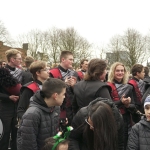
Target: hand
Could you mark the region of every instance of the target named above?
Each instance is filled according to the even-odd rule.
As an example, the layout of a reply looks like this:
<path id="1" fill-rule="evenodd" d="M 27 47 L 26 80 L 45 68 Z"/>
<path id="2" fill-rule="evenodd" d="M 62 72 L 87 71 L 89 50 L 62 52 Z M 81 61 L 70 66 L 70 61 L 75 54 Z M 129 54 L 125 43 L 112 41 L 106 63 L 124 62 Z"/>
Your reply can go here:
<path id="1" fill-rule="evenodd" d="M 64 118 L 60 119 L 60 124 L 64 126 L 66 126 L 68 123 L 68 118 L 66 118 L 62 119 Z"/>
<path id="2" fill-rule="evenodd" d="M 13 95 L 9 96 L 9 99 L 13 101 L 14 103 L 18 101 L 19 97 L 19 96 L 18 96 Z"/>
<path id="3" fill-rule="evenodd" d="M 131 102 L 131 98 L 130 97 L 126 98 L 125 99 L 125 95 L 123 95 L 121 99 L 121 102 L 126 106 L 124 107 L 129 107 L 129 105 Z"/>
<path id="4" fill-rule="evenodd" d="M 77 82 L 77 78 L 73 76 L 69 77 L 71 78 L 68 77 L 66 78 L 65 83 L 68 85 L 73 87 L 76 83 Z"/>

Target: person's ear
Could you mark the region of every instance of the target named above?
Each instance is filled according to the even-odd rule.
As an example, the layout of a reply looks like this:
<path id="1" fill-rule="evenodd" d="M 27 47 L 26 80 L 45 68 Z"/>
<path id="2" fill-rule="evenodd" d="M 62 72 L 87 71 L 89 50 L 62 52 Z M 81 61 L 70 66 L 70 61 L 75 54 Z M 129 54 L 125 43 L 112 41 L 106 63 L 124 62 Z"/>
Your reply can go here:
<path id="1" fill-rule="evenodd" d="M 14 62 L 15 60 L 12 56 L 10 59 L 10 62 Z"/>
<path id="2" fill-rule="evenodd" d="M 36 75 L 39 76 L 40 75 L 40 71 L 36 71 Z"/>
<path id="3" fill-rule="evenodd" d="M 138 77 L 140 73 L 138 72 L 136 74 Z"/>
<path id="4" fill-rule="evenodd" d="M 53 93 L 52 96 L 53 99 L 57 99 L 58 94 L 57 93 Z"/>
<path id="5" fill-rule="evenodd" d="M 63 62 L 64 62 L 65 58 L 64 57 L 60 60 Z"/>

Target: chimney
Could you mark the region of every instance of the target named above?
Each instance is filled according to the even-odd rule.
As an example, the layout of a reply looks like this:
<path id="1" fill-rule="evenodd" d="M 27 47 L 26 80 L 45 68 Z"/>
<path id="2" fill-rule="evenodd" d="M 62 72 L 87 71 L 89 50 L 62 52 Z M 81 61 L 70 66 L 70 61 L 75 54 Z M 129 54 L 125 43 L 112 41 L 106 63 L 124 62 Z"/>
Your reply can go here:
<path id="1" fill-rule="evenodd" d="M 23 48 L 24 50 L 28 50 L 28 43 L 23 43 Z"/>

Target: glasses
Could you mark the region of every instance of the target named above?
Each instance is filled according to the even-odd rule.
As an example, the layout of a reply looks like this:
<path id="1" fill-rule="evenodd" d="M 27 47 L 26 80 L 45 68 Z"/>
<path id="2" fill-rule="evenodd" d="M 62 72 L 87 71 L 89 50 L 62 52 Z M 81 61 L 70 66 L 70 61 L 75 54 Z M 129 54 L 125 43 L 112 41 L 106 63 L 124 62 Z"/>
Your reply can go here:
<path id="1" fill-rule="evenodd" d="M 95 128 L 89 123 L 87 119 L 85 119 L 85 122 L 93 129 Z"/>

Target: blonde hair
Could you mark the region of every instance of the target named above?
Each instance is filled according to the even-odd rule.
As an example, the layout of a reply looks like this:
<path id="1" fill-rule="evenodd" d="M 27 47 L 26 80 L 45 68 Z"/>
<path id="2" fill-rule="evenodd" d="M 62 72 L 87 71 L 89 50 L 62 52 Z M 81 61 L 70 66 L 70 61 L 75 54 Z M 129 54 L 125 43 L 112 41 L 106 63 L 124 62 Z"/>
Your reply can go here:
<path id="1" fill-rule="evenodd" d="M 21 52 L 19 50 L 15 49 L 10 49 L 6 51 L 5 54 L 8 62 L 10 62 L 10 60 L 12 57 L 16 57 L 17 54 L 21 54 Z"/>
<path id="2" fill-rule="evenodd" d="M 124 75 L 122 83 L 125 84 L 127 84 L 129 76 L 128 78 L 128 74 L 126 68 L 124 64 L 120 62 L 115 62 L 115 63 L 111 65 L 110 70 L 108 76 L 108 82 L 114 83 L 114 76 L 116 67 L 120 65 L 124 67 Z"/>

